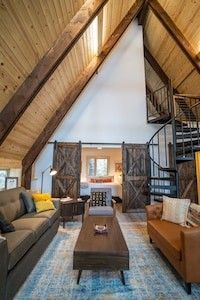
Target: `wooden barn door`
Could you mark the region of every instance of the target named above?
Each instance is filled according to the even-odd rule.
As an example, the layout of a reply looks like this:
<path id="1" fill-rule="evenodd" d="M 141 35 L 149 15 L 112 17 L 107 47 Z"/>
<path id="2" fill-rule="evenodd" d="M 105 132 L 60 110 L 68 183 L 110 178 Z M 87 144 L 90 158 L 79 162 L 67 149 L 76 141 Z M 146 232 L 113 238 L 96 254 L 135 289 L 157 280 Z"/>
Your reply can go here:
<path id="1" fill-rule="evenodd" d="M 65 197 L 69 196 L 75 198 L 80 197 L 80 184 L 81 162 L 81 143 L 55 143 L 54 150 L 53 164 L 53 168 L 57 170 L 57 174 L 52 178 L 52 193 L 53 197 Z"/>
<path id="2" fill-rule="evenodd" d="M 123 144 L 122 149 L 123 178 L 123 184 L 122 211 L 125 212 L 130 211 L 134 209 L 141 210 L 139 209 L 144 209 L 146 204 L 149 203 L 148 184 L 148 171 L 147 150 L 147 146 L 143 144 Z"/>

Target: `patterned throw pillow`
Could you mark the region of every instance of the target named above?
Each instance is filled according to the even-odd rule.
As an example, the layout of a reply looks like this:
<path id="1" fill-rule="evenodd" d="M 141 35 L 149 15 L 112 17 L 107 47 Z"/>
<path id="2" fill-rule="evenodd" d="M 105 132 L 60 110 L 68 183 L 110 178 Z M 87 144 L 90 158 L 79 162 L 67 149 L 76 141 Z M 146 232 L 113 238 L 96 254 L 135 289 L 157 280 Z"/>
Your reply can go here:
<path id="1" fill-rule="evenodd" d="M 106 206 L 106 192 L 92 192 L 91 197 L 91 201 L 92 199 L 91 204 L 93 206 Z"/>
<path id="2" fill-rule="evenodd" d="M 171 198 L 164 196 L 163 197 L 163 209 L 162 220 L 166 220 L 175 223 L 185 226 L 189 207 L 190 204 L 190 200 L 188 199 Z"/>
<path id="3" fill-rule="evenodd" d="M 194 204 L 196 203 L 191 203 L 191 205 L 189 207 L 187 218 L 187 223 L 190 225 L 195 227 L 200 226 L 200 205 Z"/>

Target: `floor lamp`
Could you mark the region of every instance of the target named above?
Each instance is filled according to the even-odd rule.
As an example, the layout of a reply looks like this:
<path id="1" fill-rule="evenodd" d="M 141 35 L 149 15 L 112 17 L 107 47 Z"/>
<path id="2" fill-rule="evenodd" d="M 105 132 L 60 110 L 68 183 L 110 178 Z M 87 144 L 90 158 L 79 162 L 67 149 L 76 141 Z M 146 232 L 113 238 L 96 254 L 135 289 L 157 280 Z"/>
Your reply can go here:
<path id="1" fill-rule="evenodd" d="M 44 170 L 42 171 L 41 184 L 41 194 L 43 191 L 43 182 L 44 174 L 49 168 L 50 170 L 49 176 L 50 174 L 50 176 L 54 176 L 57 172 L 56 170 L 51 167 L 51 165 L 49 166 Z"/>

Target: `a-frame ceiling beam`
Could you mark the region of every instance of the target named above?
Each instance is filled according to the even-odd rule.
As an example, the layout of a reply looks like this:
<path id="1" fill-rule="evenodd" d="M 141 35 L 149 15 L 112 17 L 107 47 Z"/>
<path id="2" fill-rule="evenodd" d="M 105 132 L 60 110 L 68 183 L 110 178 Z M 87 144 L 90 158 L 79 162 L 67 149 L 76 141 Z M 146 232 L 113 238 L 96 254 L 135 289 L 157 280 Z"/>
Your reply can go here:
<path id="1" fill-rule="evenodd" d="M 146 22 L 149 8 L 148 3 L 149 0 L 145 0 L 144 4 L 143 5 L 142 9 L 139 15 L 138 16 L 138 25 L 142 25 L 144 29 Z"/>
<path id="2" fill-rule="evenodd" d="M 163 70 L 160 66 L 156 59 L 155 59 L 145 45 L 144 46 L 144 55 L 145 59 L 146 59 L 153 69 L 157 74 L 161 80 L 162 80 L 165 85 L 168 85 L 170 81 L 170 80 Z"/>
<path id="3" fill-rule="evenodd" d="M 179 46 L 184 53 L 199 73 L 200 73 L 200 61 L 196 54 L 196 53 L 192 46 L 185 37 L 166 12 L 157 0 L 149 0 L 149 5 L 151 9 L 156 16 L 160 21 L 164 27 Z"/>
<path id="4" fill-rule="evenodd" d="M 81 8 L 77 13 L 72 19 L 60 36 L 53 45 L 39 62 L 36 66 L 32 72 L 25 80 L 2 111 L 0 114 L 0 145 L 1 145 L 18 120 L 34 98 L 35 97 L 58 66 L 66 56 L 93 20 L 99 13 L 104 6 L 109 0 L 87 0 Z"/>
<path id="5" fill-rule="evenodd" d="M 24 158 L 22 162 L 23 169 L 22 170 L 23 174 L 27 173 L 26 172 L 34 162 L 37 157 L 56 129 L 76 100 L 77 98 L 86 86 L 92 77 L 106 58 L 112 49 L 125 31 L 131 22 L 138 14 L 141 9 L 144 0 L 136 0 L 132 7 L 130 9 L 127 14 L 117 27 L 113 33 L 103 47 L 102 51 L 98 57 L 95 57 L 79 77 L 68 93 L 65 99 L 57 110 L 51 118 L 46 126 L 42 131 L 33 145 L 27 154 Z"/>

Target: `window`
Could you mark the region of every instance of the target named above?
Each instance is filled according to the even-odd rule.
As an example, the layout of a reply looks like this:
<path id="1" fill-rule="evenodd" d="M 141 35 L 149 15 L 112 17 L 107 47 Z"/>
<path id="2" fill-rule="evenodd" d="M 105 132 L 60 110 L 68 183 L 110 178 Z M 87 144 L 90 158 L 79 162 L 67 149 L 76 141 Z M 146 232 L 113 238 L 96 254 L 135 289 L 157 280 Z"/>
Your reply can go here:
<path id="1" fill-rule="evenodd" d="M 103 158 L 97 157 L 92 157 L 88 159 L 88 175 L 91 176 L 107 176 L 108 174 L 108 158 L 102 157 Z"/>
<path id="2" fill-rule="evenodd" d="M 8 177 L 8 170 L 4 169 L 0 169 L 0 190 L 5 189 L 5 185 L 6 177 Z"/>

